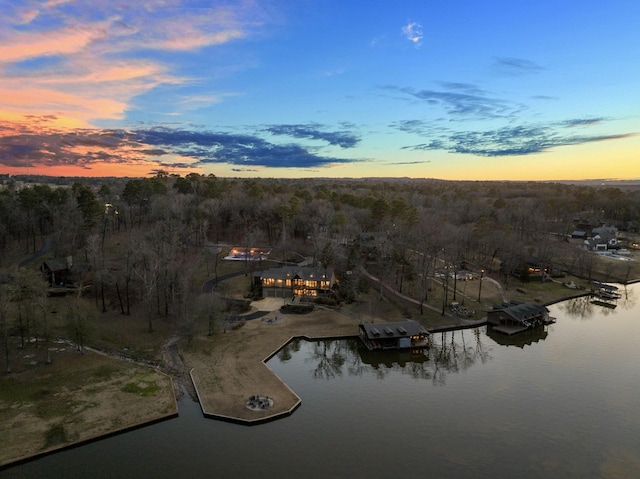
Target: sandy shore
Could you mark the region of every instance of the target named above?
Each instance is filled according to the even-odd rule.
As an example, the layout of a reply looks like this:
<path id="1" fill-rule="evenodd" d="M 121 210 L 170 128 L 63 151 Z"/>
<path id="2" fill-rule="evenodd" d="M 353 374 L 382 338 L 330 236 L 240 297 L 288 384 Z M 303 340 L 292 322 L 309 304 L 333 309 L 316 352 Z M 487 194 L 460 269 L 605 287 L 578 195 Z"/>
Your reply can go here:
<path id="1" fill-rule="evenodd" d="M 182 352 L 185 361 L 193 368 L 191 374 L 204 414 L 208 416 L 248 423 L 255 423 L 292 413 L 302 400 L 263 363 L 292 338 L 299 337 L 314 339 L 354 336 L 358 334 L 358 320 L 344 313 L 331 310 L 318 310 L 312 313 L 303 315 L 285 314 L 273 311 L 262 318 L 246 322 L 244 326 L 216 336 L 211 340 L 200 338 Z M 247 407 L 247 400 L 253 395 L 267 396 L 273 400 L 273 406 L 263 410 L 252 410 Z M 264 311 L 273 300 L 264 300 L 257 307 Z M 276 308 L 282 305 L 282 300 L 277 300 Z"/>

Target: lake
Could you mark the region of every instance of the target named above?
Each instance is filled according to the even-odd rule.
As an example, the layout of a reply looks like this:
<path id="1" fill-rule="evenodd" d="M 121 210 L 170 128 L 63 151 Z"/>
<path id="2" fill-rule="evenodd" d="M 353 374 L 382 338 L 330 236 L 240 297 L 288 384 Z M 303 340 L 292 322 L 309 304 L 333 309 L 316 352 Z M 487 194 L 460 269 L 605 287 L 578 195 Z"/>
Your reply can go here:
<path id="1" fill-rule="evenodd" d="M 567 301 L 548 307 L 558 322 L 541 330 L 511 339 L 480 328 L 433 334 L 431 348 L 424 356 L 405 353 L 371 353 L 363 349 L 357 340 L 293 341 L 270 360 L 268 364 L 302 399 L 302 406 L 289 417 L 258 426 L 245 426 L 203 418 L 198 405 L 187 398 L 180 401 L 180 417 L 35 460 L 0 472 L 1 478 L 90 478 L 141 477 L 165 478 L 236 477 L 294 478 L 359 477 L 380 478 L 421 475 L 442 478 L 484 478 L 507 477 L 530 478 L 626 478 L 640 476 L 640 284 L 626 287 L 615 309 L 592 304 L 587 297 Z"/>

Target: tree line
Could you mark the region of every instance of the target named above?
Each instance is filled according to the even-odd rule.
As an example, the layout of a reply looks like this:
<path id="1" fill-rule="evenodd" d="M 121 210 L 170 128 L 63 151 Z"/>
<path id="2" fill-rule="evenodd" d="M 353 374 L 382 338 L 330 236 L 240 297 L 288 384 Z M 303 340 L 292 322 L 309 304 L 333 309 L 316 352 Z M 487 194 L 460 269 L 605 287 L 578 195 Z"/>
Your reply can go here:
<path id="1" fill-rule="evenodd" d="M 89 265 L 93 273 L 93 311 L 79 306 L 79 298 L 86 294 L 80 287 L 67 306 L 71 333 L 81 344 L 92 316 L 115 304 L 122 315 L 130 315 L 133 307 L 143 310 L 148 331 L 154 331 L 154 321 L 160 317 L 171 318 L 177 324 L 188 324 L 195 315 L 210 315 L 209 308 L 198 303 L 199 284 L 193 284 L 193 265 L 205 261 L 218 265 L 218 244 L 246 247 L 270 247 L 271 259 L 286 262 L 308 255 L 317 266 L 332 267 L 340 274 L 340 299 L 355 300 L 365 281 L 360 272 L 364 268 L 393 282 L 399 291 L 427 301 L 433 277 L 439 276 L 443 288 L 450 288 L 448 270 L 465 267 L 499 274 L 508 286 L 510 276 L 523 254 L 550 262 L 558 260 L 569 273 L 589 277 L 594 267 L 592 255 L 565 243 L 568 236 L 578 226 L 610 225 L 636 235 L 640 226 L 640 188 L 536 182 L 480 182 L 421 179 L 252 179 L 224 178 L 193 173 L 183 176 L 161 172 L 150 178 L 55 179 L 27 178 L 5 180 L 0 195 L 0 324 L 6 351 L 8 336 L 17 332 L 23 338 L 46 337 L 46 287 L 35 273 L 44 257 L 72 257 Z M 20 310 L 26 305 L 41 312 Z"/>

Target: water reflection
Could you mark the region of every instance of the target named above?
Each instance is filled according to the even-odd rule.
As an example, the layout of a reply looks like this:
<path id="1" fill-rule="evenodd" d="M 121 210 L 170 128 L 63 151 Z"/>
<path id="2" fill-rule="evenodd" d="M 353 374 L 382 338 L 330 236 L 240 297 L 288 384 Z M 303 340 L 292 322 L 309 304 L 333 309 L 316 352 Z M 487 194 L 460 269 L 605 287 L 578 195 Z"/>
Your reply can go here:
<path id="1" fill-rule="evenodd" d="M 267 365 L 303 399 L 303 406 L 288 418 L 254 427 L 204 419 L 197 404 L 182 401 L 178 418 L 39 459 L 1 472 L 2 478 L 43 477 L 85 478 L 138 477 L 170 478 L 233 477 L 325 478 L 330 477 L 400 477 L 428 471 L 432 477 L 475 478 L 517 477 L 522 479 L 603 477 L 618 479 L 637 477 L 640 469 L 640 417 L 637 413 L 640 394 L 640 349 L 637 345 L 640 329 L 639 285 L 623 293 L 617 308 L 604 317 L 604 309 L 581 298 L 549 307 L 557 323 L 526 337 L 495 336 L 484 328 L 432 334 L 430 348 L 420 356 L 405 352 L 371 353 L 356 340 L 316 341 L 291 341 Z M 522 340 L 525 345 L 512 347 L 504 342 Z M 587 320 L 580 320 L 579 311 L 588 311 Z"/>
<path id="2" fill-rule="evenodd" d="M 630 285 L 618 285 L 621 296 L 619 299 L 606 300 L 589 295 L 579 297 L 567 300 L 557 304 L 557 308 L 565 314 L 573 318 L 581 320 L 590 320 L 601 317 L 616 316 L 618 309 L 627 311 L 635 308 L 638 300 L 638 288 L 634 288 Z"/>
<path id="3" fill-rule="evenodd" d="M 305 355 L 304 363 L 309 366 L 310 375 L 316 379 L 332 380 L 346 375 L 355 376 L 372 375 L 381 380 L 392 374 L 408 375 L 413 378 L 429 380 L 438 385 L 444 385 L 448 374 L 467 370 L 478 362 L 484 363 L 490 359 L 489 353 L 483 342 L 485 337 L 482 333 L 484 327 L 475 329 L 441 332 L 433 334 L 429 339 L 429 347 L 421 351 L 397 350 L 381 352 L 377 351 L 372 352 L 362 346 L 358 339 L 335 340 L 325 340 L 307 343 L 303 340 L 295 340 L 286 345 L 276 356 L 283 363 L 291 360 L 293 351 L 299 352 L 303 343 Z"/>
<path id="4" fill-rule="evenodd" d="M 505 346 L 514 346 L 519 348 L 523 348 L 526 346 L 530 346 L 533 344 L 546 339 L 548 335 L 548 326 L 543 325 L 512 335 L 507 335 L 503 333 L 494 331 L 492 327 L 487 327 L 486 333 L 495 343 Z"/>
<path id="5" fill-rule="evenodd" d="M 618 301 L 618 303 L 623 309 L 628 310 L 634 309 L 637 304 L 638 298 L 638 288 L 634 288 L 631 284 L 622 286 L 620 291 L 622 296 Z"/>

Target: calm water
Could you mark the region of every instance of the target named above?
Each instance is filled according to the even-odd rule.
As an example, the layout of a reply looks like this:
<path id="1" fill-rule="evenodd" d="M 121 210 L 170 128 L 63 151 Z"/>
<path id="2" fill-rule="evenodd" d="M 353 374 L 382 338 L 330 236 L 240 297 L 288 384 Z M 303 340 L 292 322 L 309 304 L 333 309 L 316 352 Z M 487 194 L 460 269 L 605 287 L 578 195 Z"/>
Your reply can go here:
<path id="1" fill-rule="evenodd" d="M 391 478 L 421 475 L 440 478 L 497 477 L 540 478 L 640 478 L 640 285 L 629 287 L 615 310 L 593 305 L 583 298 L 549 307 L 558 321 L 542 333 L 521 337 L 518 344 L 502 344 L 504 336 L 488 336 L 485 328 L 436 334 L 428 355 L 415 357 L 408 354 L 372 354 L 364 352 L 356 341 L 292 342 L 268 363 L 301 397 L 304 403 L 291 417 L 251 428 L 202 418 L 198 405 L 188 400 L 181 401 L 179 418 L 53 455 L 0 472 L 0 477 L 94 478 L 139 477 L 169 478 L 232 477 L 294 478 L 303 477 L 362 477 Z"/>

